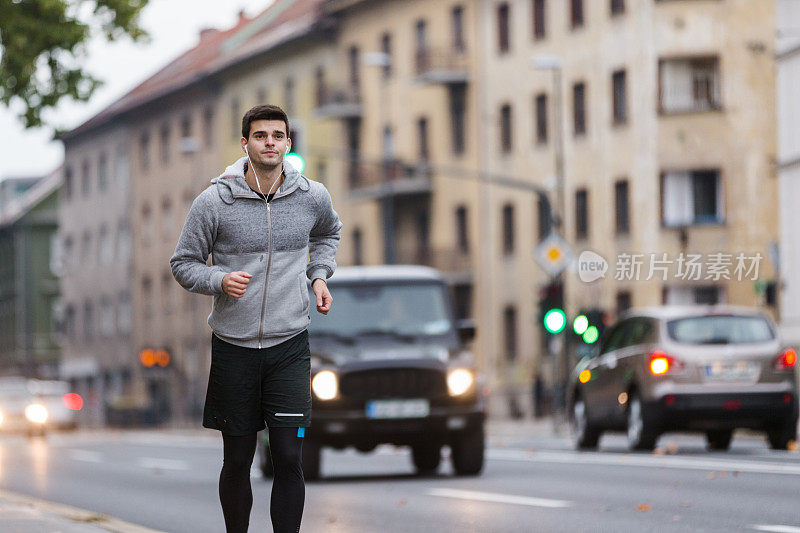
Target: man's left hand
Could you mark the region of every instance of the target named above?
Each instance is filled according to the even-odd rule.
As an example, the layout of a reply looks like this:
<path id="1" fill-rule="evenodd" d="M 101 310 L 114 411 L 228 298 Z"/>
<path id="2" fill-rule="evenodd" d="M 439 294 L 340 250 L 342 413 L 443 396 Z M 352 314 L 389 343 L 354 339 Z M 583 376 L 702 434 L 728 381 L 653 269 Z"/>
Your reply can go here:
<path id="1" fill-rule="evenodd" d="M 312 288 L 316 296 L 316 301 L 317 311 L 323 314 L 327 315 L 332 305 L 332 297 L 328 289 L 326 282 L 320 278 L 317 278 L 312 284 Z"/>

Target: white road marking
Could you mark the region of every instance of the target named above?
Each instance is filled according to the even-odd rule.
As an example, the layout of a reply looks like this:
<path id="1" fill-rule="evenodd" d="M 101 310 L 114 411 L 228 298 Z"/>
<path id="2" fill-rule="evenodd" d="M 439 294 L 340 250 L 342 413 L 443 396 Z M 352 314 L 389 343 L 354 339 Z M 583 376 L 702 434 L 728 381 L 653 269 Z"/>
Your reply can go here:
<path id="1" fill-rule="evenodd" d="M 68 451 L 68 456 L 70 459 L 87 462 L 94 463 L 99 463 L 104 462 L 101 453 L 85 450 L 75 449 Z"/>
<path id="2" fill-rule="evenodd" d="M 563 508 L 573 506 L 572 502 L 561 500 L 546 499 L 523 496 L 505 494 L 484 492 L 441 488 L 431 489 L 427 492 L 429 495 L 452 498 L 488 502 L 522 505 L 538 507 L 557 508 Z"/>
<path id="3" fill-rule="evenodd" d="M 143 458 L 139 458 L 137 462 L 138 466 L 145 468 L 149 468 L 167 470 L 174 470 L 179 471 L 188 470 L 188 465 L 186 461 L 180 460 L 175 460 L 159 458 L 149 458 L 145 457 Z"/>
<path id="4" fill-rule="evenodd" d="M 489 449 L 486 454 L 490 459 L 516 461 L 569 464 L 589 464 L 699 470 L 734 471 L 753 473 L 791 475 L 800 475 L 800 465 L 792 463 L 757 461 L 746 461 L 722 459 L 708 459 L 688 457 L 627 454 L 611 454 L 583 452 L 532 451 L 503 449 Z"/>
<path id="5" fill-rule="evenodd" d="M 766 532 L 777 533 L 800 533 L 800 527 L 781 525 L 753 525 L 752 527 L 757 530 Z"/>

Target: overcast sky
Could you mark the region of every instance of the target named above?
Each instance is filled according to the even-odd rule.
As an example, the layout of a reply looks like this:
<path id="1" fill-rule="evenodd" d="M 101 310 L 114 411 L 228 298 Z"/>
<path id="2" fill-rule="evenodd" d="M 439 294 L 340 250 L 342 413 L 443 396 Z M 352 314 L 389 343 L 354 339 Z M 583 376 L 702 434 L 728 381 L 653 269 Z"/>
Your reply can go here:
<path id="1" fill-rule="evenodd" d="M 150 44 L 133 44 L 128 38 L 110 44 L 100 39 L 93 40 L 88 50 L 87 67 L 92 74 L 105 82 L 89 103 L 77 103 L 65 100 L 54 113 L 46 115 L 57 127 L 68 128 L 76 127 L 137 85 L 177 56 L 197 43 L 200 29 L 206 27 L 228 28 L 236 22 L 238 12 L 243 8 L 250 17 L 263 10 L 273 0 L 225 0 L 196 0 L 189 2 L 182 0 L 151 0 L 142 14 L 142 25 L 151 34 Z M 51 141 L 52 131 L 49 127 L 26 131 L 14 111 L 0 105 L 0 179 L 11 176 L 43 175 L 60 165 L 63 160 L 63 148 L 60 142 Z"/>

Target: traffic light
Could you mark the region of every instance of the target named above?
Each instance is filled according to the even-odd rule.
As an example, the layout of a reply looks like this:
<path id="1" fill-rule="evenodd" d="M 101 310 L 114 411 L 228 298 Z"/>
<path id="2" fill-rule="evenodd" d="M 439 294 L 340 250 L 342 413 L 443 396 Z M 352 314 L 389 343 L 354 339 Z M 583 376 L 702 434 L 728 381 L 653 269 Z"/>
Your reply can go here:
<path id="1" fill-rule="evenodd" d="M 285 156 L 284 161 L 293 166 L 299 173 L 303 173 L 305 166 L 304 158 L 295 152 L 290 152 Z"/>
<path id="2" fill-rule="evenodd" d="M 600 309 L 591 309 L 581 311 L 572 322 L 573 332 L 577 337 L 578 342 L 589 344 L 593 344 L 600 339 L 608 322 L 609 317 L 608 313 Z"/>
<path id="3" fill-rule="evenodd" d="M 553 282 L 540 288 L 539 301 L 539 323 L 543 326 L 545 333 L 554 334 L 560 333 L 565 327 L 567 323 L 566 315 L 563 308 L 563 285 L 559 282 Z"/>

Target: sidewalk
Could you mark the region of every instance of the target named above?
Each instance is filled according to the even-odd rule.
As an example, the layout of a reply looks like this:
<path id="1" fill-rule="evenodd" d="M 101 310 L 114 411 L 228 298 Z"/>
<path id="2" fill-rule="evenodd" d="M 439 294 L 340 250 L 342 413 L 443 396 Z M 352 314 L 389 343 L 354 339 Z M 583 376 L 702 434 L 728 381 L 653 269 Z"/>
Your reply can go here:
<path id="1" fill-rule="evenodd" d="M 96 513 L 60 504 L 53 503 L 14 493 L 0 490 L 0 530 L 7 533 L 163 533 Z"/>

